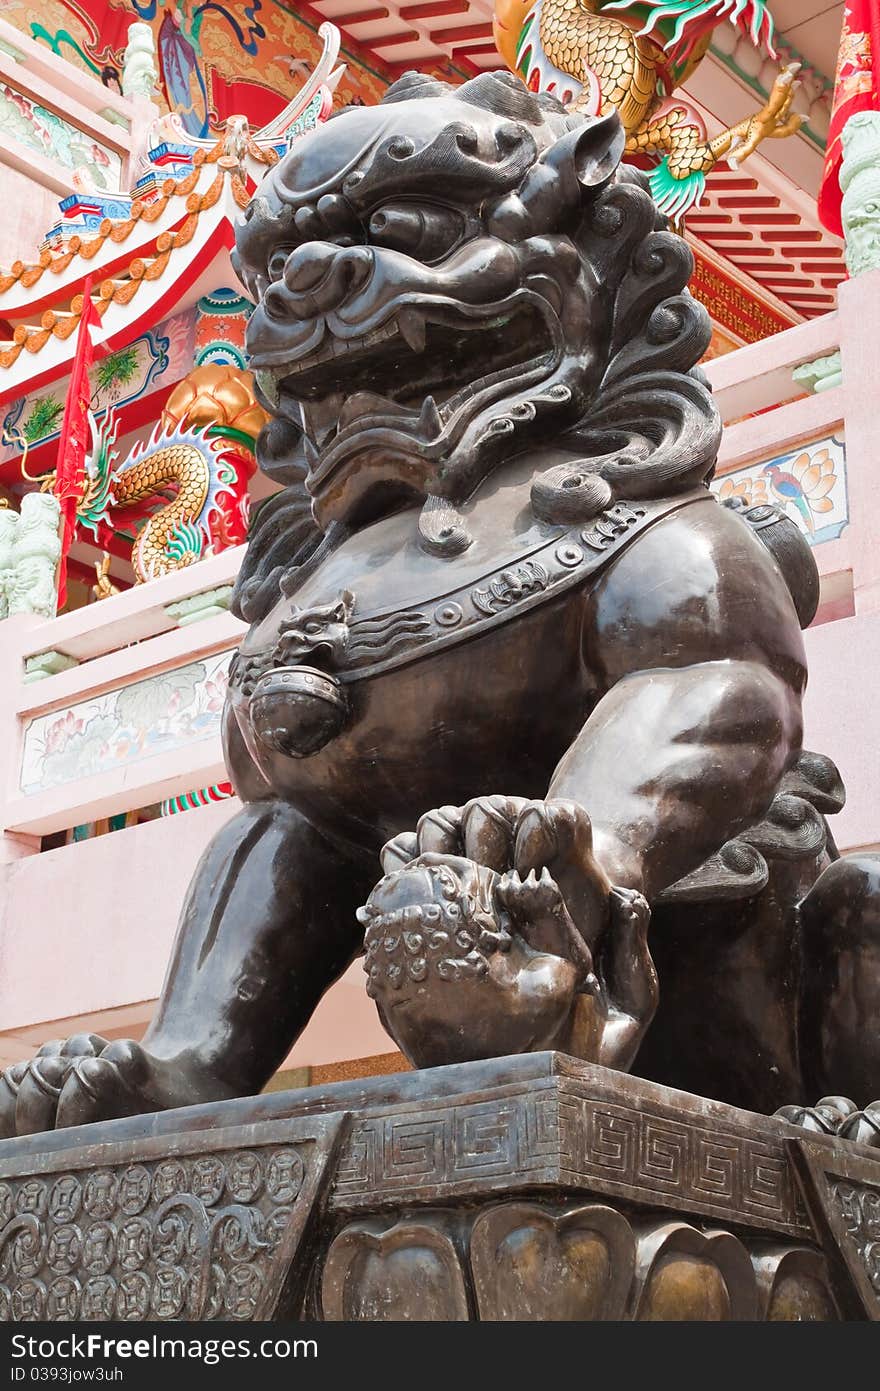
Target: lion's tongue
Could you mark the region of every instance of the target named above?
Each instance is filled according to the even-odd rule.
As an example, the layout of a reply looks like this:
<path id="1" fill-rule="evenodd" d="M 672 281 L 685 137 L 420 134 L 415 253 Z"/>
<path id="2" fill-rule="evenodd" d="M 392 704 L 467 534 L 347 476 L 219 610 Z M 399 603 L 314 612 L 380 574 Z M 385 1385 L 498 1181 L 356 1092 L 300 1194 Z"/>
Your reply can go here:
<path id="1" fill-rule="evenodd" d="M 397 403 L 384 396 L 368 391 L 358 391 L 345 399 L 338 416 L 338 428 L 340 432 L 353 422 L 366 417 L 379 415 L 412 420 L 418 420 L 418 412 Z"/>

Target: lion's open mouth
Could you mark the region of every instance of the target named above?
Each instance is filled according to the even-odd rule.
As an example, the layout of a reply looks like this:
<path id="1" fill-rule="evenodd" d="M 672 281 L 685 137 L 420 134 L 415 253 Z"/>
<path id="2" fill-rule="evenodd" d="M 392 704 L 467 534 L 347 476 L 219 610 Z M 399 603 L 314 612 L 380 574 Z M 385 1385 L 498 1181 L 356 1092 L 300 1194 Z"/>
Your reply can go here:
<path id="1" fill-rule="evenodd" d="M 554 369 L 559 349 L 556 334 L 536 296 L 515 296 L 503 305 L 471 309 L 402 305 L 382 325 L 361 336 L 336 336 L 328 326 L 319 344 L 296 358 L 252 361 L 262 389 L 278 410 L 301 405 L 306 431 L 314 447 L 310 488 L 316 489 L 366 447 L 381 446 L 380 431 L 389 445 L 438 458 L 459 438 L 469 419 L 496 400 L 507 397 L 523 382 L 542 379 Z"/>

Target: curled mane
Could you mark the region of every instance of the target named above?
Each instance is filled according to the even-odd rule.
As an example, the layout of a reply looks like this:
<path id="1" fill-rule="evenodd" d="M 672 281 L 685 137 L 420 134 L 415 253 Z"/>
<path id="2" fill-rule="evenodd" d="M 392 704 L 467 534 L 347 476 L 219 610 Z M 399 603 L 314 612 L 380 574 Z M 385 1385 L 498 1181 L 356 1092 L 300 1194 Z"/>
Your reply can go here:
<path id="1" fill-rule="evenodd" d="M 537 479 L 532 492 L 536 509 L 548 520 L 568 521 L 590 516 L 611 500 L 662 497 L 707 483 L 712 476 L 721 438 L 722 422 L 699 362 L 711 340 L 711 322 L 707 311 L 686 289 L 693 270 L 693 253 L 681 237 L 669 231 L 667 219 L 656 209 L 644 175 L 623 165 L 588 211 L 579 237 L 585 256 L 605 291 L 610 333 L 605 371 L 588 409 L 577 423 L 562 434 L 559 442 L 583 455 L 576 462 L 548 470 Z M 603 480 L 608 489 L 597 488 L 596 479 Z"/>

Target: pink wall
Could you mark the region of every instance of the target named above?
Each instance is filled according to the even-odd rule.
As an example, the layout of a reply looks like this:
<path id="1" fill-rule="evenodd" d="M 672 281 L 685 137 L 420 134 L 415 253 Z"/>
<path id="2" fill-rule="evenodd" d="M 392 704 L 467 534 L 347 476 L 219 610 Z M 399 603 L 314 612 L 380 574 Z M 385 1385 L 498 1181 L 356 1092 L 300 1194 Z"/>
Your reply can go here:
<path id="1" fill-rule="evenodd" d="M 235 804 L 226 802 L 25 858 L 8 867 L 0 919 L 0 1027 L 6 1031 L 36 1020 L 53 1019 L 155 998 L 160 988 L 171 945 L 177 913 L 199 855 L 214 832 L 233 814 Z M 51 962 L 51 970 L 33 969 L 40 962 Z"/>
<path id="2" fill-rule="evenodd" d="M 58 218 L 59 192 L 36 183 L 28 174 L 12 168 L 6 168 L 2 175 L 3 214 L 0 220 L 0 265 L 9 266 L 17 259 L 36 258 L 38 247 L 47 230 Z"/>
<path id="3" fill-rule="evenodd" d="M 831 820 L 831 829 L 841 849 L 880 848 L 880 741 L 877 736 L 878 685 L 880 681 L 880 613 L 874 612 L 827 623 L 807 632 L 806 642 L 810 676 L 805 705 L 805 746 L 828 755 L 837 765 L 847 789 L 847 803 L 843 811 Z"/>
<path id="4" fill-rule="evenodd" d="M 238 810 L 238 801 L 231 800 L 29 857 L 5 866 L 5 888 L 0 905 L 0 1066 L 30 1054 L 47 1037 L 88 1026 L 100 1031 L 113 1022 L 112 1011 L 125 1011 L 125 1032 L 139 1036 L 159 992 L 172 946 L 179 909 L 201 853 L 220 826 Z M 395 1046 L 381 1028 L 373 1005 L 363 989 L 363 973 L 358 960 L 325 998 L 286 1066 L 329 1063 L 391 1051 Z M 73 1020 L 64 1028 L 52 1028 L 51 1022 Z"/>

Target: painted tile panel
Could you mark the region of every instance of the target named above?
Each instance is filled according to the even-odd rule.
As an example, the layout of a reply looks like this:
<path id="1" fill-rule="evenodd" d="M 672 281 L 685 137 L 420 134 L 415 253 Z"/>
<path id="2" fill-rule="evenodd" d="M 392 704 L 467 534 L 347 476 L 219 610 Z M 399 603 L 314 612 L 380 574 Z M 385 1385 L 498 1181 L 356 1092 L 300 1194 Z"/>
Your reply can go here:
<path id="1" fill-rule="evenodd" d="M 188 309 L 165 321 L 124 346 L 99 359 L 89 376 L 92 389 L 90 408 L 99 421 L 109 409 L 121 408 L 150 393 L 169 386 L 187 373 L 192 367 L 195 338 L 196 315 Z M 22 440 L 34 449 L 60 436 L 67 382 L 65 378 L 48 387 L 12 402 L 3 417 L 0 429 L 0 464 L 22 452 Z"/>
<path id="2" fill-rule="evenodd" d="M 770 503 L 778 507 L 797 524 L 811 545 L 816 546 L 840 536 L 849 520 L 846 474 L 845 444 L 841 437 L 832 435 L 814 441 L 794 451 L 737 470 L 714 479 L 710 488 L 723 501 L 734 496 L 741 497 L 749 505 Z"/>
<path id="3" fill-rule="evenodd" d="M 219 735 L 231 651 L 226 651 L 32 719 L 24 734 L 20 789 L 27 795 L 123 767 Z"/>
<path id="4" fill-rule="evenodd" d="M 122 167 L 119 155 L 61 117 L 5 83 L 0 81 L 0 138 L 14 140 L 20 145 L 58 163 L 73 172 L 85 186 L 98 190 L 118 191 L 121 181 Z"/>

